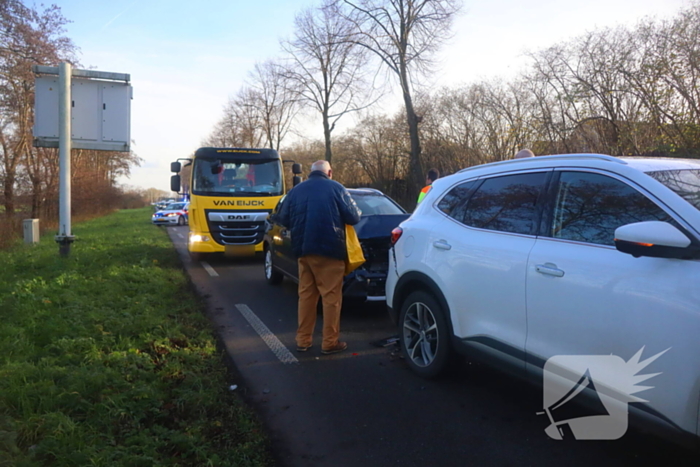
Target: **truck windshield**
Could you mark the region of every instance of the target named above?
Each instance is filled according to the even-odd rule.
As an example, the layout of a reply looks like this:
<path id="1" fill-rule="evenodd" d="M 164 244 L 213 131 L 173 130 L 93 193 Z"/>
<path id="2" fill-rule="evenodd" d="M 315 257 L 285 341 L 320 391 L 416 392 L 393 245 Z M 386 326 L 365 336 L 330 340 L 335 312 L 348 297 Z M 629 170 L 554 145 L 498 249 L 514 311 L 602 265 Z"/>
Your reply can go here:
<path id="1" fill-rule="evenodd" d="M 279 159 L 267 160 L 244 160 L 230 161 L 214 158 L 197 158 L 194 163 L 192 192 L 198 194 L 240 195 L 275 196 L 281 195 L 283 191 L 283 185 L 280 170 L 280 163 Z"/>
<path id="2" fill-rule="evenodd" d="M 665 185 L 700 211 L 700 170 L 694 169 L 684 169 L 682 170 L 668 170 L 648 172 L 646 173 Z"/>

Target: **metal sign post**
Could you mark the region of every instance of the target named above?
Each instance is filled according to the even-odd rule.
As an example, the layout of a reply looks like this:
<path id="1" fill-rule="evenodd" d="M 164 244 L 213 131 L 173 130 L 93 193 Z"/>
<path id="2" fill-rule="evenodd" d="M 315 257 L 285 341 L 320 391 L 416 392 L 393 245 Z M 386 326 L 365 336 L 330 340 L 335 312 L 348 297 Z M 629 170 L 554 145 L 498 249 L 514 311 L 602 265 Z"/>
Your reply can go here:
<path id="1" fill-rule="evenodd" d="M 71 231 L 71 148 L 80 149 L 125 152 L 130 152 L 130 101 L 132 97 L 129 74 L 73 69 L 69 63 L 62 62 L 56 67 L 34 65 L 33 73 L 50 76 L 37 77 L 35 83 L 35 102 L 34 147 L 59 148 L 59 229 L 55 239 L 59 246 L 59 254 L 64 257 L 69 256 L 71 244 L 76 240 Z"/>
<path id="2" fill-rule="evenodd" d="M 59 233 L 54 237 L 59 246 L 59 255 L 66 258 L 69 254 L 71 245 L 74 240 L 71 230 L 71 146 L 72 142 L 71 135 L 71 84 L 72 68 L 69 63 L 63 62 L 59 64 Z"/>

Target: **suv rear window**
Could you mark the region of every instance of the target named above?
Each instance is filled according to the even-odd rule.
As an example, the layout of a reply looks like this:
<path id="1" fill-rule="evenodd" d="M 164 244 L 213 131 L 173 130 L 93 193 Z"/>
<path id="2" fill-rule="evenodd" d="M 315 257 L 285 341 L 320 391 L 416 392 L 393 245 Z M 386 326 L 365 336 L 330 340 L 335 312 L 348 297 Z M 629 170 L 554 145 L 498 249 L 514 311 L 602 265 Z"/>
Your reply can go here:
<path id="1" fill-rule="evenodd" d="M 537 222 L 537 202 L 546 178 L 546 172 L 538 172 L 503 176 L 486 179 L 471 197 L 467 205 L 462 222 L 469 226 L 484 229 L 523 234 L 535 234 L 534 229 Z"/>

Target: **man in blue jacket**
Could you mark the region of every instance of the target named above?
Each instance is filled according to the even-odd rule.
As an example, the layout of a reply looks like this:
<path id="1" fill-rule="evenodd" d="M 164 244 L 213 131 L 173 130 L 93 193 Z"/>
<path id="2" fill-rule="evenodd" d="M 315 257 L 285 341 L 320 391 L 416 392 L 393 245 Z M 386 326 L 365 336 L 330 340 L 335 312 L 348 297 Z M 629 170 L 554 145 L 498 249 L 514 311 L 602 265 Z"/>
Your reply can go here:
<path id="1" fill-rule="evenodd" d="M 296 336 L 297 351 L 303 352 L 312 347 L 313 333 L 315 326 L 319 296 L 323 305 L 323 339 L 321 351 L 324 355 L 341 352 L 347 348 L 347 343 L 339 341 L 340 316 L 342 303 L 342 286 L 345 273 L 345 261 L 347 254 L 345 238 L 345 224 L 354 225 L 359 223 L 361 212 L 347 190 L 339 183 L 332 180 L 332 171 L 329 162 L 321 160 L 312 164 L 308 179 L 289 191 L 276 217 L 276 221 L 290 230 L 293 253 L 298 257 L 299 280 L 298 293 L 298 328 Z"/>

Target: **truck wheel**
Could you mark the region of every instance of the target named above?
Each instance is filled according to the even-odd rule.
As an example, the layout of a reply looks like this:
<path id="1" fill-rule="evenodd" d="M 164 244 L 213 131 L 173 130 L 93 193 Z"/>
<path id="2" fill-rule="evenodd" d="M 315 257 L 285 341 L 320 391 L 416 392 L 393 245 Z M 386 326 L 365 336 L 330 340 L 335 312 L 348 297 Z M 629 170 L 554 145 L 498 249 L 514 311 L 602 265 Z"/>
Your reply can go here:
<path id="1" fill-rule="evenodd" d="M 189 255 L 192 262 L 199 262 L 203 260 L 203 253 L 197 252 L 191 252 L 190 250 Z"/>

